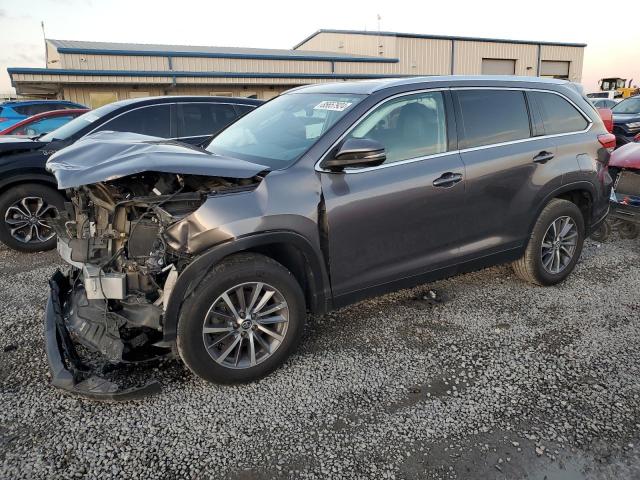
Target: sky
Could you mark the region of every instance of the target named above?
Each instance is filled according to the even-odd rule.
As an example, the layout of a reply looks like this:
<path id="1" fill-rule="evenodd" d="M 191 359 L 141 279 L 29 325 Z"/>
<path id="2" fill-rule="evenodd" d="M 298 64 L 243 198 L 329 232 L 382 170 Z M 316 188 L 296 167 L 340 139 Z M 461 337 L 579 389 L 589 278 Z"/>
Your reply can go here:
<path id="1" fill-rule="evenodd" d="M 610 9 L 590 8 L 584 0 L 499 1 L 495 0 L 473 1 L 450 0 L 445 2 L 390 0 L 255 1 L 185 0 L 176 1 L 156 0 L 0 0 L 0 92 L 12 91 L 6 67 L 45 67 L 43 32 L 41 26 L 44 21 L 47 38 L 96 41 L 275 48 L 290 48 L 319 28 L 377 30 L 379 14 L 381 30 L 413 33 L 502 38 L 509 39 L 587 43 L 582 81 L 586 91 L 595 91 L 599 78 L 608 77 L 634 78 L 634 84 L 640 85 L 640 28 L 624 28 L 625 22 L 615 19 Z"/>

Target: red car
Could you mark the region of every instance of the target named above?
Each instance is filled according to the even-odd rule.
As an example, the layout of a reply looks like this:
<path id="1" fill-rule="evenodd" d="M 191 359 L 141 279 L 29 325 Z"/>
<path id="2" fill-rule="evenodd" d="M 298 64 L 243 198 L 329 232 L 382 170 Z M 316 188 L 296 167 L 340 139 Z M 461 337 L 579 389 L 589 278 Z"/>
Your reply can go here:
<path id="1" fill-rule="evenodd" d="M 640 233 L 640 143 L 633 142 L 624 145 L 612 153 L 608 165 L 608 170 L 614 181 L 610 197 L 610 211 L 606 221 L 591 235 L 595 240 L 604 241 L 608 237 L 613 229 L 617 230 L 622 238 L 636 238 Z"/>
<path id="2" fill-rule="evenodd" d="M 11 126 L 1 131 L 0 135 L 15 135 L 28 136 L 32 137 L 48 133 L 58 128 L 73 119 L 89 111 L 88 109 L 67 109 L 59 110 L 49 111 L 34 115 Z"/>
<path id="3" fill-rule="evenodd" d="M 597 108 L 598 111 L 608 132 L 613 133 L 613 114 L 611 109 L 607 108 Z"/>

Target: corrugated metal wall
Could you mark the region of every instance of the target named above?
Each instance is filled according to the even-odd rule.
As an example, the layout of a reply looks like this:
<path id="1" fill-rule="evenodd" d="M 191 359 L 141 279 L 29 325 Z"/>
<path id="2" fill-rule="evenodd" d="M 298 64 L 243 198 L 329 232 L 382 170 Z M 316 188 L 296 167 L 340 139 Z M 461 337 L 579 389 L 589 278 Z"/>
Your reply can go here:
<path id="1" fill-rule="evenodd" d="M 584 48 L 576 47 L 559 46 L 549 45 L 543 45 L 541 48 L 541 60 L 562 61 L 570 61 L 569 80 L 576 82 L 580 82 L 583 68 Z"/>
<path id="2" fill-rule="evenodd" d="M 375 56 L 396 57 L 396 37 L 365 35 L 359 35 L 340 33 L 333 33 L 323 32 L 310 39 L 302 45 L 297 50 L 333 52 L 358 55 Z"/>
<path id="3" fill-rule="evenodd" d="M 331 73 L 331 62 L 327 61 L 297 61 L 254 59 L 212 58 L 174 57 L 172 61 L 173 65 L 173 70 L 180 71 L 211 72 L 211 71 L 224 72 L 245 72 L 278 73 Z"/>
<path id="4" fill-rule="evenodd" d="M 118 100 L 129 99 L 144 93 L 150 96 L 171 95 L 195 95 L 193 96 L 227 95 L 235 97 L 247 97 L 252 95 L 256 95 L 262 99 L 269 99 L 289 89 L 289 87 L 272 87 L 258 86 L 253 88 L 249 87 L 247 88 L 228 85 L 213 85 L 204 87 L 190 86 L 178 86 L 170 88 L 141 86 L 134 89 L 133 86 L 76 86 L 64 87 L 62 93 L 61 98 L 80 103 L 84 105 L 91 106 L 91 93 L 115 93 Z"/>
<path id="5" fill-rule="evenodd" d="M 537 57 L 538 45 L 478 42 L 479 41 L 458 41 L 455 42 L 455 57 L 454 68 L 455 74 L 468 75 L 478 75 L 482 73 L 482 58 L 497 59 L 509 59 L 516 60 L 515 75 L 531 76 L 535 76 L 537 67 Z"/>
<path id="6" fill-rule="evenodd" d="M 91 106 L 91 101 L 90 97 L 91 93 L 116 93 L 117 97 L 117 100 L 121 100 L 131 98 L 130 92 L 137 92 L 143 90 L 152 96 L 164 95 L 164 88 L 152 87 L 139 88 L 135 91 L 133 87 L 117 86 L 100 86 L 98 85 L 89 87 L 83 86 L 71 86 L 63 88 L 63 98 L 72 101 L 80 103 L 84 105 Z"/>
<path id="7" fill-rule="evenodd" d="M 355 72 L 395 73 L 421 75 L 451 73 L 451 61 L 452 41 L 444 39 L 432 39 L 321 32 L 297 48 L 301 50 L 316 50 L 374 56 L 394 57 L 399 59 L 399 63 L 378 65 L 372 64 L 342 64 L 336 70 L 345 73 L 350 71 Z M 516 60 L 516 75 L 536 76 L 538 66 L 538 45 L 534 43 L 530 44 L 459 40 L 455 40 L 454 74 L 478 75 L 482 74 L 482 58 Z M 571 62 L 570 80 L 580 82 L 582 73 L 584 48 L 555 45 L 541 45 L 541 60 L 559 60 Z"/>
<path id="8" fill-rule="evenodd" d="M 321 32 L 300 46 L 299 50 L 328 52 L 398 59 L 397 63 L 346 62 L 335 61 L 180 57 L 126 55 L 59 54 L 53 45 L 47 42 L 48 68 L 86 70 L 223 72 L 284 74 L 284 78 L 258 78 L 248 77 L 232 78 L 199 76 L 189 77 L 161 77 L 24 74 L 11 74 L 19 89 L 31 87 L 34 92 L 46 92 L 84 103 L 91 91 L 116 91 L 119 98 L 127 98 L 134 85 L 153 94 L 173 93 L 191 87 L 207 95 L 212 91 L 229 92 L 234 95 L 248 92 L 262 98 L 270 98 L 275 92 L 302 84 L 330 82 L 334 79 L 290 78 L 285 74 L 327 74 L 438 75 L 451 74 L 452 49 L 454 53 L 454 74 L 481 75 L 483 59 L 515 59 L 515 74 L 534 76 L 538 71 L 538 49 L 542 60 L 570 62 L 569 80 L 580 82 L 585 48 L 561 46 L 465 40 L 431 39 L 410 37 Z"/>
<path id="9" fill-rule="evenodd" d="M 167 57 L 147 56 L 102 55 L 72 54 L 62 53 L 61 56 L 61 66 L 56 68 L 88 70 L 119 70 L 142 71 L 163 71 L 170 70 Z"/>

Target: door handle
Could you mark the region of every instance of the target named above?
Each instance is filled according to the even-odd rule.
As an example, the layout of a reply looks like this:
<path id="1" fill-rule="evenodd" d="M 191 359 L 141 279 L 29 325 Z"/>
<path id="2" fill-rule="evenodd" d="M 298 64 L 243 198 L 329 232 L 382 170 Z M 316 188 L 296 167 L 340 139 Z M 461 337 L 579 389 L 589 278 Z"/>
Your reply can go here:
<path id="1" fill-rule="evenodd" d="M 550 152 L 546 151 L 542 151 L 537 154 L 537 155 L 533 157 L 533 162 L 538 163 L 545 163 L 550 160 L 554 158 L 554 154 Z"/>
<path id="2" fill-rule="evenodd" d="M 447 172 L 441 176 L 433 181 L 433 186 L 438 187 L 444 187 L 448 188 L 453 186 L 462 180 L 463 176 L 459 173 Z"/>

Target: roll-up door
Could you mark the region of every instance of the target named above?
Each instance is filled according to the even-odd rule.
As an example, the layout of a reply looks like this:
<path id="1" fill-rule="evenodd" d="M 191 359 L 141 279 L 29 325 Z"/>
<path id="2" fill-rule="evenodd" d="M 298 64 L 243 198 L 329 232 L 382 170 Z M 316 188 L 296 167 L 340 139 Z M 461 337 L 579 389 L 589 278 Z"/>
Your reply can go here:
<path id="1" fill-rule="evenodd" d="M 546 77 L 550 77 L 562 79 L 569 79 L 569 73 L 570 61 L 555 61 L 543 60 L 541 63 L 541 67 L 540 76 Z"/>
<path id="2" fill-rule="evenodd" d="M 515 66 L 516 60 L 508 59 L 492 59 L 484 58 L 482 61 L 482 75 L 515 75 Z"/>

